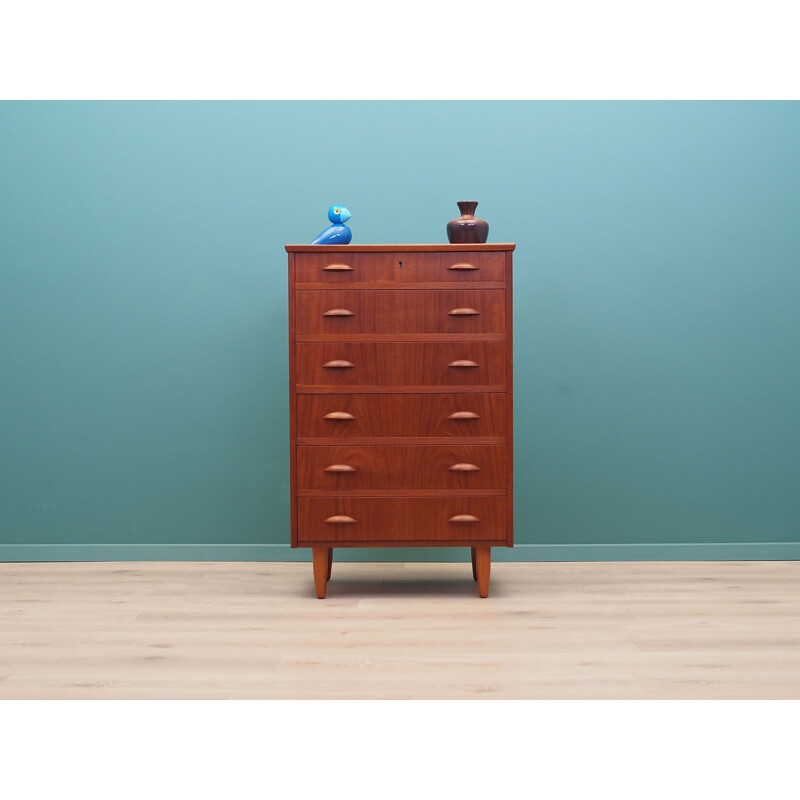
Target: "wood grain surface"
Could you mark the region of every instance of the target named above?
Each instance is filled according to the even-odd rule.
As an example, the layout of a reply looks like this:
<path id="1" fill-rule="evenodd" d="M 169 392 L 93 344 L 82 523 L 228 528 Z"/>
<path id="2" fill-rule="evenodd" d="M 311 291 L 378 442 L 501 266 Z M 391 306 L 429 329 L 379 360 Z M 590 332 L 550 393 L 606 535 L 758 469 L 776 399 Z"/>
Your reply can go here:
<path id="1" fill-rule="evenodd" d="M 297 392 L 301 393 L 313 390 L 332 391 L 345 389 L 358 390 L 367 387 L 384 391 L 418 391 L 423 387 L 440 391 L 440 387 L 453 388 L 492 387 L 500 391 L 505 388 L 506 366 L 504 342 L 468 341 L 450 342 L 364 342 L 345 342 L 297 343 L 296 348 Z M 345 361 L 352 363 L 353 368 L 324 367 L 327 363 Z M 474 362 L 475 367 L 449 366 L 468 361 Z"/>
<path id="2" fill-rule="evenodd" d="M 398 252 L 411 253 L 435 253 L 443 251 L 454 252 L 465 252 L 488 253 L 496 251 L 513 251 L 516 247 L 516 243 L 450 244 L 418 244 L 364 244 L 330 245 L 288 244 L 284 246 L 287 253 L 311 253 L 344 254 L 353 252 L 376 253 Z"/>
<path id="3" fill-rule="evenodd" d="M 316 600 L 311 563 L 0 563 L 0 699 L 362 699 L 800 699 L 800 562 L 743 562 L 493 563 L 491 597 L 478 601 L 466 547 L 463 563 L 347 563 L 347 550 L 336 550 L 325 603 Z"/>
<path id="4" fill-rule="evenodd" d="M 298 497 L 298 543 L 307 545 L 324 543 L 341 545 L 361 546 L 365 543 L 401 543 L 445 546 L 448 542 L 457 543 L 463 542 L 505 544 L 506 532 L 506 505 L 504 496 L 467 495 L 463 494 L 454 496 L 437 493 L 437 497 L 364 497 L 353 495 L 334 497 Z M 326 522 L 343 516 L 353 521 L 345 522 Z M 472 516 L 474 521 L 457 521 L 460 516 Z"/>
<path id="5" fill-rule="evenodd" d="M 345 440 L 364 443 L 377 439 L 396 438 L 403 439 L 436 438 L 454 439 L 490 437 L 492 443 L 503 444 L 506 440 L 506 397 L 498 393 L 417 394 L 361 394 L 357 393 L 297 395 L 297 438 L 304 443 L 320 443 L 311 440 Z M 338 412 L 349 414 L 353 419 L 330 417 Z"/>
<path id="6" fill-rule="evenodd" d="M 460 492 L 488 489 L 504 490 L 506 485 L 506 452 L 503 446 L 453 444 L 439 445 L 371 446 L 351 444 L 332 446 L 301 446 L 297 448 L 298 468 L 298 492 L 309 490 L 333 494 L 393 490 L 417 490 L 432 493 L 441 490 Z"/>
<path id="7" fill-rule="evenodd" d="M 452 334 L 505 333 L 505 291 L 501 289 L 463 290 L 428 289 L 415 291 L 377 290 L 372 291 L 331 289 L 327 290 L 297 290 L 297 335 L 326 334 L 447 333 Z"/>
<path id="8" fill-rule="evenodd" d="M 298 288 L 302 288 L 305 283 L 321 281 L 332 284 L 347 284 L 368 281 L 372 284 L 445 281 L 469 284 L 502 281 L 504 277 L 505 252 L 499 251 L 443 251 L 441 246 L 438 251 L 382 251 L 377 248 L 362 252 L 349 247 L 345 252 L 333 252 L 315 250 L 308 252 L 293 251 L 296 259 Z"/>

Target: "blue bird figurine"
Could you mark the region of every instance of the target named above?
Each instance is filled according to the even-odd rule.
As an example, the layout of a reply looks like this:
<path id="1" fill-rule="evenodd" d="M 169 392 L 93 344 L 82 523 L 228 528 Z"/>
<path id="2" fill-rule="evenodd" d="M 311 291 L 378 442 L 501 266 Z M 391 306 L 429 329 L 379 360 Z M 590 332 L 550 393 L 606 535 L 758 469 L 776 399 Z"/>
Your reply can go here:
<path id="1" fill-rule="evenodd" d="M 328 217 L 332 225 L 321 232 L 311 243 L 313 245 L 344 245 L 349 244 L 352 238 L 352 233 L 345 223 L 351 218 L 351 214 L 345 206 L 335 205 L 329 208 Z"/>

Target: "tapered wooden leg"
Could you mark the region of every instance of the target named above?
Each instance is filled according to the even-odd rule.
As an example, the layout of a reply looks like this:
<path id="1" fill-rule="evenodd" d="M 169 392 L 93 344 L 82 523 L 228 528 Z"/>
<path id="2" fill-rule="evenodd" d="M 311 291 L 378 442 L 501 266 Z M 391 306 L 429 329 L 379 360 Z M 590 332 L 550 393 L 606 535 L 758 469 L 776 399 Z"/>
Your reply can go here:
<path id="1" fill-rule="evenodd" d="M 491 547 L 475 547 L 475 562 L 479 595 L 482 599 L 488 597 L 490 580 L 491 554 Z"/>
<path id="2" fill-rule="evenodd" d="M 476 548 L 472 546 L 471 551 L 471 556 L 472 568 L 473 580 L 477 581 L 476 558 Z"/>
<path id="3" fill-rule="evenodd" d="M 327 580 L 329 581 L 331 577 L 332 566 L 333 552 L 333 548 L 327 548 L 327 557 L 328 561 L 327 572 Z"/>
<path id="4" fill-rule="evenodd" d="M 329 558 L 328 554 L 329 548 L 321 547 L 313 547 L 312 552 L 314 579 L 317 598 L 322 599 L 326 597 L 326 589 Z"/>

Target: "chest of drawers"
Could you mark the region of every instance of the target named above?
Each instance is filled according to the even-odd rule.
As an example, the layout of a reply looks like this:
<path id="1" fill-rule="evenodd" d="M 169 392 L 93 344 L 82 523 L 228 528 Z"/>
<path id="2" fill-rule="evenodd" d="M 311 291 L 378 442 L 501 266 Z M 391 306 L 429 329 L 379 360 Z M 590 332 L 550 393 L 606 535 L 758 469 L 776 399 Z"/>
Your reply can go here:
<path id="1" fill-rule="evenodd" d="M 287 245 L 289 276 L 291 489 L 291 547 L 311 547 L 317 598 L 325 598 L 335 547 L 398 546 L 454 546 L 471 548 L 473 574 L 481 597 L 488 596 L 492 547 L 513 545 L 512 444 L 512 244 L 476 245 Z"/>

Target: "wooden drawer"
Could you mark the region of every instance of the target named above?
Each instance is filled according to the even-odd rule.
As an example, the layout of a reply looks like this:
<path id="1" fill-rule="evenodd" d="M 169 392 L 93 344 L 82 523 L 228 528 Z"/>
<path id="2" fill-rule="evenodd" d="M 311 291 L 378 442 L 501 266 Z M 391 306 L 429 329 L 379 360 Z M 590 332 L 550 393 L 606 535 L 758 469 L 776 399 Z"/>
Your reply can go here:
<path id="1" fill-rule="evenodd" d="M 372 446 L 346 444 L 333 446 L 299 446 L 297 453 L 297 478 L 299 490 L 319 490 L 352 493 L 363 491 L 408 490 L 444 490 L 505 489 L 507 448 L 503 446 L 471 445 L 458 444 L 445 445 Z"/>
<path id="2" fill-rule="evenodd" d="M 450 333 L 454 334 L 505 333 L 504 294 L 504 289 L 426 290 L 388 290 L 298 290 L 296 297 L 297 309 L 296 334 L 343 334 L 347 335 L 377 333 L 407 334 L 422 333 Z"/>
<path id="3" fill-rule="evenodd" d="M 314 394 L 298 395 L 296 399 L 297 439 L 303 442 L 316 439 L 351 440 L 355 439 L 445 438 L 489 437 L 506 441 L 506 395 L 501 393 L 414 394 L 350 394 Z"/>
<path id="4" fill-rule="evenodd" d="M 442 544 L 446 543 L 467 545 L 477 541 L 505 544 L 507 536 L 506 525 L 506 497 L 468 496 L 464 497 L 413 498 L 405 497 L 379 498 L 351 497 L 332 497 L 298 498 L 298 542 L 302 544 L 325 543 L 332 545 L 407 544 Z"/>
<path id="5" fill-rule="evenodd" d="M 441 387 L 483 387 L 493 390 L 503 390 L 505 383 L 505 343 L 501 341 L 467 341 L 463 342 L 344 342 L 300 343 L 296 345 L 297 392 L 341 390 L 358 391 L 367 387 L 388 391 L 437 391 Z"/>
<path id="6" fill-rule="evenodd" d="M 334 252 L 294 253 L 296 283 L 350 284 L 354 283 L 439 282 L 457 282 L 462 283 L 503 281 L 505 276 L 505 253 L 501 251 L 485 252 L 370 252 Z"/>

